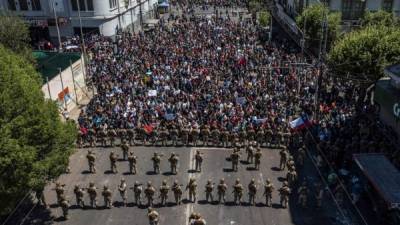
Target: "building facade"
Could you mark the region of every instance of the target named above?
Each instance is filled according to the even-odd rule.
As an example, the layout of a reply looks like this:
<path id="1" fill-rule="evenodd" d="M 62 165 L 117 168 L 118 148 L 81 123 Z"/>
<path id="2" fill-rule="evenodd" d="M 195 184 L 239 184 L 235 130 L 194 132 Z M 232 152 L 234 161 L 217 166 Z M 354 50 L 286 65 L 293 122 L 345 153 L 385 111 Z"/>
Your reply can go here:
<path id="1" fill-rule="evenodd" d="M 54 40 L 58 37 L 56 26 L 56 17 L 58 22 L 60 34 L 61 37 L 69 37 L 80 34 L 80 28 L 81 24 L 84 33 L 98 33 L 107 36 L 111 36 L 115 35 L 118 28 L 127 29 L 137 29 L 140 23 L 145 19 L 153 16 L 157 7 L 157 0 L 0 0 L 0 9 L 7 10 L 23 17 L 30 25 L 31 34 L 33 39 L 50 38 Z"/>
<path id="2" fill-rule="evenodd" d="M 383 10 L 391 12 L 396 16 L 400 16 L 400 0 L 276 0 L 276 2 L 282 6 L 288 15 L 294 18 L 301 13 L 303 9 L 309 5 L 321 2 L 327 4 L 332 11 L 337 11 L 342 13 L 342 20 L 347 21 L 352 21 L 357 20 L 362 17 L 365 11 L 374 11 Z"/>

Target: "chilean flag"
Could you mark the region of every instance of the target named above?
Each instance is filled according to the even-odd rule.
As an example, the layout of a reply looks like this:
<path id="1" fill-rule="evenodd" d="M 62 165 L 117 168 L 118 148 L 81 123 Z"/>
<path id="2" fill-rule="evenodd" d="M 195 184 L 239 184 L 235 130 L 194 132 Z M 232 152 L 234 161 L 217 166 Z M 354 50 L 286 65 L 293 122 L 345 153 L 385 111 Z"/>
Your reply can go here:
<path id="1" fill-rule="evenodd" d="M 312 124 L 308 119 L 307 117 L 300 117 L 296 119 L 290 122 L 289 121 L 290 128 L 296 131 L 304 129 L 309 127 L 313 125 Z"/>

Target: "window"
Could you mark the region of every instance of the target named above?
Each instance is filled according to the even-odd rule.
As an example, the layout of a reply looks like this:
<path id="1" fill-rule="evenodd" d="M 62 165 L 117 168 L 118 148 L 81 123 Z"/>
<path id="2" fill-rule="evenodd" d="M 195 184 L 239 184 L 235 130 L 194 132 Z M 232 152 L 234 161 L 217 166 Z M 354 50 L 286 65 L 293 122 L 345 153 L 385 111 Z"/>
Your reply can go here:
<path id="1" fill-rule="evenodd" d="M 384 10 L 388 12 L 392 12 L 393 8 L 393 0 L 383 0 L 382 3 L 382 10 Z"/>
<path id="2" fill-rule="evenodd" d="M 16 10 L 16 6 L 14 0 L 8 0 L 8 9 L 14 11 Z"/>
<path id="3" fill-rule="evenodd" d="M 74 11 L 79 11 L 77 10 L 84 11 L 93 11 L 94 9 L 93 4 L 93 0 L 71 0 L 71 4 L 73 12 Z"/>
<path id="4" fill-rule="evenodd" d="M 20 10 L 23 11 L 27 11 L 28 9 L 28 4 L 27 0 L 19 0 Z"/>
<path id="5" fill-rule="evenodd" d="M 342 3 L 342 19 L 345 20 L 356 20 L 363 16 L 363 15 L 365 11 L 366 1 L 360 0 L 343 0 Z"/>
<path id="6" fill-rule="evenodd" d="M 117 7 L 117 0 L 109 0 L 110 8 L 112 9 Z"/>
<path id="7" fill-rule="evenodd" d="M 40 0 L 31 0 L 32 10 L 35 11 L 40 11 L 41 9 L 41 5 Z"/>

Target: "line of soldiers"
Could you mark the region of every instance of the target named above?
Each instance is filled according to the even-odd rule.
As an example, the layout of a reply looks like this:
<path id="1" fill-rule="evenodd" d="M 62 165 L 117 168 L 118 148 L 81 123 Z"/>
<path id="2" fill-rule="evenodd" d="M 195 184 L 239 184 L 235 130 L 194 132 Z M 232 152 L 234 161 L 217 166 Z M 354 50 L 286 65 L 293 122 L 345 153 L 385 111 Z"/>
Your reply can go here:
<path id="1" fill-rule="evenodd" d="M 117 187 L 124 205 L 127 206 L 128 200 L 127 193 L 128 189 L 133 190 L 134 196 L 134 203 L 138 206 L 143 205 L 142 198 L 142 192 L 147 200 L 146 206 L 154 207 L 154 200 L 156 197 L 156 193 L 159 192 L 158 198 L 160 199 L 159 204 L 163 206 L 167 205 L 169 192 L 173 192 L 176 206 L 182 204 L 182 196 L 184 192 L 188 191 L 188 200 L 193 203 L 195 203 L 197 198 L 197 183 L 195 178 L 190 178 L 184 190 L 182 185 L 176 179 L 171 187 L 168 185 L 166 180 L 164 180 L 158 190 L 153 185 L 149 180 L 144 188 L 143 184 L 136 181 L 133 187 L 128 187 L 124 178 L 122 178 L 120 183 Z M 73 189 L 76 199 L 76 205 L 82 208 L 85 208 L 84 196 L 86 191 L 89 196 L 90 201 L 89 206 L 93 208 L 98 207 L 98 189 L 93 182 L 90 182 L 88 187 L 86 188 L 75 185 L 74 190 Z M 226 203 L 225 197 L 228 186 L 222 178 L 217 186 L 212 180 L 208 180 L 204 188 L 206 202 L 210 203 L 214 203 L 214 190 L 217 189 L 218 201 L 217 199 L 218 204 Z M 58 204 L 62 207 L 65 218 L 68 218 L 69 201 L 65 195 L 65 185 L 58 182 L 57 181 L 55 190 L 56 192 Z M 236 179 L 235 183 L 232 187 L 232 192 L 234 196 L 234 204 L 243 204 L 242 200 L 244 188 L 239 179 Z M 264 191 L 265 203 L 267 206 L 271 206 L 272 196 L 274 189 L 272 182 L 268 179 L 267 179 L 264 185 Z M 257 184 L 253 178 L 248 185 L 249 204 L 255 205 L 256 195 L 259 188 Z M 105 184 L 101 193 L 104 199 L 104 208 L 113 208 L 112 197 L 112 192 L 108 186 Z M 278 190 L 281 196 L 281 204 L 286 207 L 290 190 L 286 181 L 284 182 L 282 187 Z"/>
<path id="2" fill-rule="evenodd" d="M 138 157 L 134 155 L 134 151 L 129 151 L 129 146 L 124 144 L 121 147 L 123 154 L 123 160 L 127 160 L 129 164 L 129 174 L 137 174 L 137 161 Z M 170 166 L 170 173 L 176 175 L 178 172 L 177 168 L 179 160 L 179 155 L 173 152 L 168 159 Z M 150 158 L 153 163 L 153 171 L 156 175 L 160 173 L 160 168 L 161 160 L 164 155 L 157 152 Z M 89 150 L 86 156 L 88 161 L 89 171 L 91 173 L 96 173 L 96 169 L 95 165 L 96 157 L 95 153 L 91 150 Z M 114 152 L 116 151 L 111 151 L 109 156 L 110 162 L 110 171 L 113 173 L 118 173 L 117 164 L 118 159 L 119 155 Z M 203 154 L 198 150 L 197 150 L 193 160 L 195 161 L 195 172 L 201 172 L 202 165 L 203 159 Z"/>
<path id="3" fill-rule="evenodd" d="M 254 168 L 255 170 L 259 170 L 261 161 L 262 153 L 257 141 L 253 141 L 248 143 L 248 144 L 245 148 L 245 150 L 247 154 L 247 163 L 250 164 L 254 163 Z M 240 142 L 235 142 L 235 147 L 229 158 L 232 164 L 232 171 L 233 171 L 237 172 L 241 154 L 240 150 L 241 146 Z"/>
<path id="4" fill-rule="evenodd" d="M 236 132 L 231 132 L 224 128 L 211 128 L 207 125 L 202 126 L 201 129 L 197 127 L 181 126 L 173 125 L 163 126 L 153 129 L 149 134 L 142 126 L 133 129 L 97 128 L 90 128 L 85 132 L 80 131 L 77 143 L 79 147 L 83 147 L 84 143 L 88 143 L 90 147 L 96 147 L 98 142 L 102 146 L 114 146 L 118 137 L 121 144 L 126 143 L 132 146 L 141 144 L 145 145 L 177 146 L 181 145 L 190 146 L 196 146 L 233 147 L 237 139 L 243 145 L 248 141 L 257 141 L 261 146 L 270 147 L 276 147 L 282 145 L 287 145 L 291 139 L 292 135 L 288 128 L 267 129 L 263 128 L 254 129 L 250 126 L 247 130 L 243 130 Z"/>

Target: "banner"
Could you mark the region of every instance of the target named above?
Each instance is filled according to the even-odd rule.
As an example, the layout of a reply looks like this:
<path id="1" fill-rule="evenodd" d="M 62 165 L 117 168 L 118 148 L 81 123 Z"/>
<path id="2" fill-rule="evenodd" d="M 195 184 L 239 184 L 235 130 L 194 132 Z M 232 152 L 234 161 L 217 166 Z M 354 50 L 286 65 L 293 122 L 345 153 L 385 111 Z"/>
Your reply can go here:
<path id="1" fill-rule="evenodd" d="M 149 90 L 148 93 L 149 98 L 150 97 L 157 96 L 157 90 Z"/>

